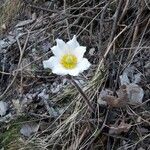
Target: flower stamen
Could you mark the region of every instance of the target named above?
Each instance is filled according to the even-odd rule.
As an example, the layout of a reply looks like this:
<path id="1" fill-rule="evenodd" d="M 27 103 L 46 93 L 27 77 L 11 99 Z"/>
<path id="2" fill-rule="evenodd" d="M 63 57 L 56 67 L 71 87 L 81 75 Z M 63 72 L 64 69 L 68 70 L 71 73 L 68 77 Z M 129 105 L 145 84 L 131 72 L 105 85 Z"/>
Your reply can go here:
<path id="1" fill-rule="evenodd" d="M 68 69 L 72 69 L 76 67 L 77 63 L 77 57 L 75 55 L 71 54 L 67 54 L 63 56 L 60 62 L 64 68 Z"/>

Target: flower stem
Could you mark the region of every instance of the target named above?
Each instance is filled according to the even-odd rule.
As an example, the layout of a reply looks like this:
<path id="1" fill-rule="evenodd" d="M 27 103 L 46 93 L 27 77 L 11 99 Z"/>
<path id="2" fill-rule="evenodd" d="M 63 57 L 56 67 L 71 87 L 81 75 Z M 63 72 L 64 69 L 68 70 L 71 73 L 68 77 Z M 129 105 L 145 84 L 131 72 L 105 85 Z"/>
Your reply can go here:
<path id="1" fill-rule="evenodd" d="M 67 77 L 72 83 L 82 96 L 87 104 L 90 110 L 94 113 L 94 110 L 88 98 L 85 94 L 81 88 L 75 81 L 72 77 L 68 75 Z"/>

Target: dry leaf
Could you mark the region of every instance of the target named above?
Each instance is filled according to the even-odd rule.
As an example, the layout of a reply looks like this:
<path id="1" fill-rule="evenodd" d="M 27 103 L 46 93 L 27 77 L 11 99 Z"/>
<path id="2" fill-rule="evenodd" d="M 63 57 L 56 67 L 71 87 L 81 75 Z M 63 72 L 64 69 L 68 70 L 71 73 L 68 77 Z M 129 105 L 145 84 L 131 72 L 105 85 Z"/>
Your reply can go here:
<path id="1" fill-rule="evenodd" d="M 128 99 L 129 100 L 131 104 L 142 103 L 143 95 L 144 97 L 144 92 L 142 88 L 138 85 L 136 84 L 141 82 L 141 73 L 136 73 L 138 74 L 133 75 L 135 68 L 128 67 L 128 69 L 127 67 L 121 76 L 120 75 L 120 80 L 121 86 L 126 85 L 126 91 Z M 131 84 L 128 77 L 130 76 L 131 78 L 132 83 Z M 118 97 L 120 97 L 120 93 L 116 93 L 118 94 Z"/>
<path id="2" fill-rule="evenodd" d="M 128 96 L 126 88 L 126 85 L 121 85 L 123 86 L 120 86 L 119 90 L 117 92 L 118 98 L 125 99 L 123 100 L 128 101 Z"/>
<path id="3" fill-rule="evenodd" d="M 136 68 L 134 67 L 127 67 L 124 71 L 122 75 L 120 75 L 119 79 L 120 77 L 120 81 L 121 85 L 127 85 L 131 83 L 132 82 L 133 83 L 137 84 L 141 82 L 141 75 L 143 74 L 139 73 L 134 74 L 136 73 L 135 72 Z M 130 77 L 130 80 L 129 79 Z M 131 82 L 130 81 L 131 80 Z"/>
<path id="4" fill-rule="evenodd" d="M 107 104 L 111 107 L 123 107 L 127 104 L 128 100 L 128 94 L 127 96 L 126 86 L 124 85 L 122 86 L 121 86 L 119 90 L 117 92 L 118 97 L 113 96 L 112 93 L 111 93 L 107 91 L 101 91 L 100 98 L 102 98 L 98 101 L 100 102 L 100 100 L 103 101 L 107 102 Z"/>
<path id="5" fill-rule="evenodd" d="M 112 94 L 114 93 L 110 90 L 108 89 L 104 89 L 106 90 L 102 90 L 100 93 L 98 101 L 97 99 L 98 104 L 103 105 L 107 105 L 107 102 L 103 100 L 103 98 L 109 95 L 110 96 L 114 95 Z"/>
<path id="6" fill-rule="evenodd" d="M 117 126 L 115 125 L 116 126 L 111 126 L 109 132 L 111 134 L 119 134 L 123 132 L 128 132 L 131 127 L 131 125 L 126 123 L 123 121 Z"/>
<path id="7" fill-rule="evenodd" d="M 102 99 L 107 102 L 107 104 L 111 107 L 124 107 L 127 103 L 126 99 L 118 98 L 117 98 L 114 96 L 107 96 Z"/>
<path id="8" fill-rule="evenodd" d="M 143 89 L 136 84 L 133 83 L 128 85 L 127 86 L 126 88 L 129 100 L 132 104 L 141 103 L 142 103 L 142 98 L 143 100 L 144 93 Z"/>

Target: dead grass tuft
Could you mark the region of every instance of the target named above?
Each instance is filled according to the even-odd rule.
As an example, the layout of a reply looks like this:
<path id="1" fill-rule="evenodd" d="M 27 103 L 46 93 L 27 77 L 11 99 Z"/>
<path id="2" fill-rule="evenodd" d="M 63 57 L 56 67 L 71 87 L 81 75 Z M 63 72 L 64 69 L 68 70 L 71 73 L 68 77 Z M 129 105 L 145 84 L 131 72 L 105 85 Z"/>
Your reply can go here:
<path id="1" fill-rule="evenodd" d="M 21 0 L 7 0 L 5 1 L 4 1 L 0 7 L 0 15 L 1 13 L 0 18 L 0 33 L 2 33 L 2 31 L 6 31 L 4 30 L 11 26 L 11 24 L 13 20 L 17 16 L 19 11 L 23 4 Z"/>

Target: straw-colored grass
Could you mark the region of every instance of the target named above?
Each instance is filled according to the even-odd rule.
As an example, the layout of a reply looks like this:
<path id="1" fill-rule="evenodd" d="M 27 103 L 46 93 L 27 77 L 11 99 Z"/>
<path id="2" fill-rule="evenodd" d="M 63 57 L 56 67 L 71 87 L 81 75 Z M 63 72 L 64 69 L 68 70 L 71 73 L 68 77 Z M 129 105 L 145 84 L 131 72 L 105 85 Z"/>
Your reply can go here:
<path id="1" fill-rule="evenodd" d="M 23 4 L 22 0 L 5 0 L 0 7 L 0 33 L 9 27 L 10 27 L 11 24 L 14 20 L 18 14 L 20 9 L 21 8 Z"/>

